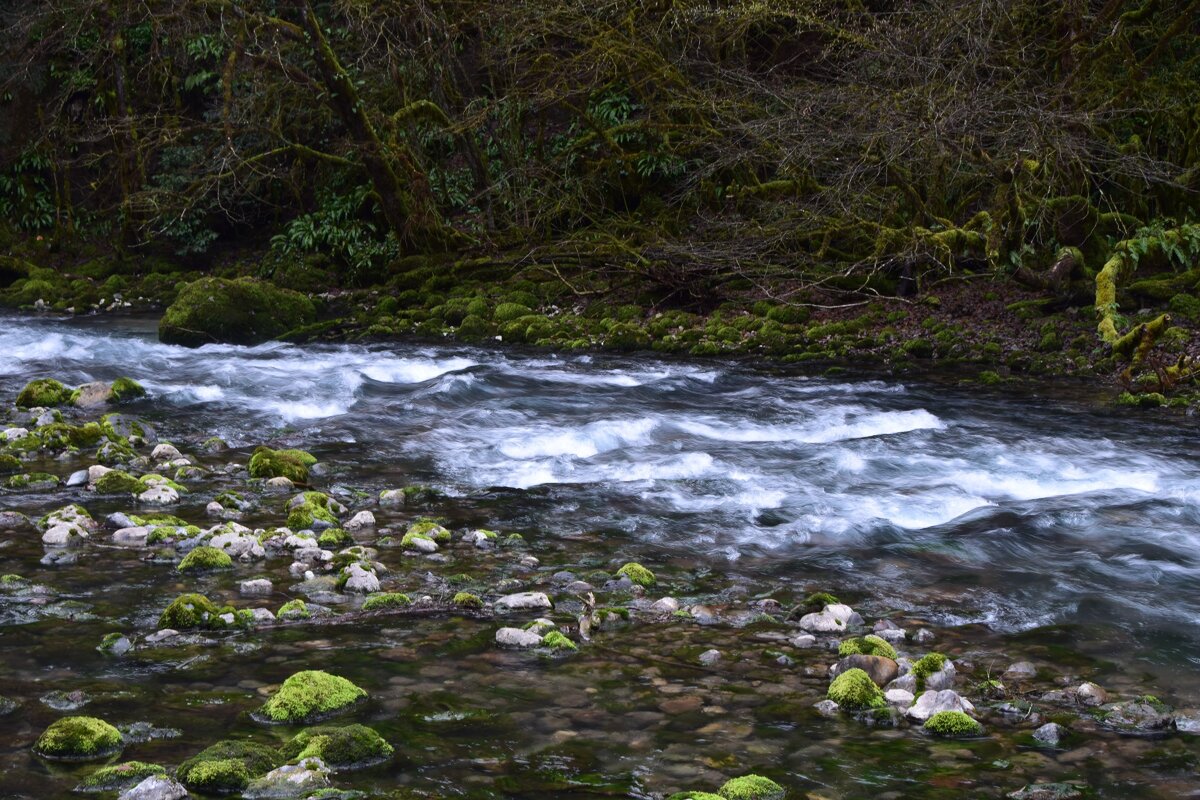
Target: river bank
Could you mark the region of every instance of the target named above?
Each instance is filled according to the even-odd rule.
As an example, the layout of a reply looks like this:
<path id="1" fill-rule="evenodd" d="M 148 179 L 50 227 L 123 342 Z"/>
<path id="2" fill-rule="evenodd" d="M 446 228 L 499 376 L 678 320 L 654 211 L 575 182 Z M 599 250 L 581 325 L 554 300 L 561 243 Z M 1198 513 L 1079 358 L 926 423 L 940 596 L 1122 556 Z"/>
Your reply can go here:
<path id="1" fill-rule="evenodd" d="M 778 373 L 730 361 L 572 354 L 553 356 L 459 345 L 211 345 L 196 351 L 156 343 L 151 323 L 113 317 L 94 319 L 7 318 L 0 367 L 6 427 L 70 427 L 16 448 L 21 467 L 55 479 L 4 490 L 3 585 L 0 601 L 12 713 L 0 718 L 11 745 L 1 753 L 6 793 L 19 797 L 65 796 L 104 762 L 50 762 L 32 752 L 42 732 L 61 716 L 95 715 L 122 730 L 124 759 L 159 764 L 197 791 L 184 762 L 226 739 L 261 745 L 247 780 L 296 758 L 290 741 L 315 725 L 372 727 L 395 752 L 359 771 L 315 772 L 343 797 L 663 797 L 679 791 L 715 791 L 737 776 L 764 775 L 795 797 L 948 797 L 1178 797 L 1194 790 L 1197 633 L 1188 542 L 1197 519 L 1194 442 L 1170 420 L 1141 419 L 1114 431 L 1091 429 L 1096 412 L 1068 397 L 1015 399 L 1002 389 Z M 321 723 L 268 725 L 254 717 L 288 677 L 319 669 L 360 686 L 369 697 Z M 65 405 L 55 414 L 9 407 L 28 378 L 59 377 L 69 388 L 128 374 L 146 387 L 147 397 L 85 411 Z M 831 672 L 854 664 L 872 669 L 891 696 L 879 709 L 830 708 Z M 921 679 L 984 726 L 942 739 L 911 713 Z M 254 460 L 259 445 L 312 453 L 292 488 Z M 200 594 L 230 620 L 162 615 L 186 594 Z M 77 504 L 88 512 L 64 548 L 52 513 Z M 70 442 L 96 421 L 102 441 Z M 229 556 L 191 570 L 210 547 Z M 949 660 L 929 671 L 931 652 Z"/>

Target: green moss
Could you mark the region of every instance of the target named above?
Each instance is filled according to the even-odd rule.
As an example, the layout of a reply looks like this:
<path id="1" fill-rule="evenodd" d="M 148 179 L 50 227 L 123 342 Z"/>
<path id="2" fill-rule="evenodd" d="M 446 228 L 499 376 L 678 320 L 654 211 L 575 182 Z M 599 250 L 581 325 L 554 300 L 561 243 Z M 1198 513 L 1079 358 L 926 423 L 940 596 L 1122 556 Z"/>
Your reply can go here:
<path id="1" fill-rule="evenodd" d="M 50 725 L 35 742 L 33 749 L 36 754 L 52 759 L 83 760 L 106 757 L 122 749 L 122 738 L 120 732 L 110 724 L 98 718 L 85 716 L 61 718 Z"/>
<path id="2" fill-rule="evenodd" d="M 353 538 L 348 532 L 340 528 L 332 528 L 321 532 L 318 538 L 318 543 L 321 547 L 328 548 L 339 548 L 348 546 L 353 544 Z M 290 516 L 289 518 L 289 528 L 290 526 Z"/>
<path id="3" fill-rule="evenodd" d="M 688 791 L 674 794 L 667 797 L 666 800 L 725 800 L 721 795 L 705 792 Z"/>
<path id="4" fill-rule="evenodd" d="M 452 601 L 453 605 L 462 608 L 479 609 L 483 607 L 483 601 L 477 596 L 473 594 L 465 592 L 459 592 L 453 597 Z"/>
<path id="5" fill-rule="evenodd" d="M 548 633 L 544 636 L 542 645 L 553 650 L 578 651 L 578 647 L 572 640 L 559 631 L 553 630 Z"/>
<path id="6" fill-rule="evenodd" d="M 137 479 L 137 487 L 133 490 L 137 494 L 147 491 L 157 486 L 166 486 L 171 488 L 181 494 L 187 493 L 186 488 L 174 481 L 163 476 L 153 473 L 149 473 Z"/>
<path id="7" fill-rule="evenodd" d="M 947 659 L 942 653 L 933 652 L 924 656 L 913 664 L 912 668 L 912 672 L 916 678 L 918 691 L 924 687 L 925 680 L 931 675 L 941 670 L 944 666 Z"/>
<path id="8" fill-rule="evenodd" d="M 407 533 L 430 539 L 438 543 L 448 543 L 452 540 L 450 531 L 437 522 L 433 520 L 423 518 L 415 521 L 407 528 Z"/>
<path id="9" fill-rule="evenodd" d="M 653 572 L 636 562 L 629 562 L 617 570 L 617 575 L 628 577 L 633 583 L 646 587 L 653 586 L 656 582 L 656 578 Z"/>
<path id="10" fill-rule="evenodd" d="M 863 669 L 854 668 L 838 675 L 830 684 L 827 696 L 841 707 L 850 710 L 881 708 L 886 705 L 882 692 Z"/>
<path id="11" fill-rule="evenodd" d="M 181 572 L 216 570 L 232 568 L 232 558 L 222 550 L 208 546 L 199 546 L 187 553 L 179 564 L 177 570 Z"/>
<path id="12" fill-rule="evenodd" d="M 335 769 L 349 769 L 368 766 L 390 758 L 395 749 L 373 729 L 359 724 L 339 727 L 325 726 L 312 728 L 302 731 L 280 748 L 281 755 L 290 761 L 297 761 L 311 757 L 321 758 L 326 764 Z"/>
<path id="13" fill-rule="evenodd" d="M 216 743 L 181 764 L 175 774 L 190 789 L 211 794 L 230 794 L 238 792 L 245 788 L 253 778 L 263 775 L 281 764 L 282 760 L 274 749 L 254 742 L 229 740 Z"/>
<path id="14" fill-rule="evenodd" d="M 973 736 L 981 734 L 983 730 L 981 725 L 975 720 L 962 711 L 941 711 L 931 716 L 925 723 L 923 727 L 929 733 L 942 737 L 956 737 Z"/>
<path id="15" fill-rule="evenodd" d="M 890 644 L 878 636 L 872 634 L 859 638 L 854 638 L 843 641 L 839 647 L 839 655 L 846 656 L 854 654 L 873 655 L 896 659 L 898 654 Z"/>
<path id="16" fill-rule="evenodd" d="M 248 470 L 251 477 L 267 479 L 277 477 L 285 477 L 296 483 L 307 483 L 309 478 L 309 468 L 318 461 L 309 453 L 298 449 L 274 450 L 259 446 L 254 452 L 248 464 Z"/>
<path id="17" fill-rule="evenodd" d="M 70 401 L 71 391 L 60 382 L 54 379 L 38 379 L 30 382 L 21 390 L 16 399 L 16 406 L 21 408 L 52 407 L 66 404 Z"/>
<path id="18" fill-rule="evenodd" d="M 138 491 L 141 485 L 137 478 L 121 470 L 113 470 L 101 476 L 95 483 L 96 491 L 103 494 L 130 494 Z"/>
<path id="19" fill-rule="evenodd" d="M 160 629 L 167 628 L 181 630 L 196 628 L 222 627 L 218 618 L 220 610 L 202 594 L 189 593 L 177 597 L 161 614 L 158 625 Z"/>
<path id="20" fill-rule="evenodd" d="M 127 377 L 121 377 L 113 382 L 108 398 L 109 402 L 116 403 L 126 402 L 146 396 L 146 391 L 142 385 L 136 381 Z"/>
<path id="21" fill-rule="evenodd" d="M 4 454 L 0 454 L 0 473 L 8 473 L 19 472 L 22 467 L 20 460 L 12 455 Z"/>
<path id="22" fill-rule="evenodd" d="M 726 800 L 782 800 L 786 793 L 783 787 L 768 778 L 756 775 L 748 775 L 729 780 L 718 791 L 718 795 Z"/>
<path id="23" fill-rule="evenodd" d="M 499 322 L 506 322 L 513 321 L 521 317 L 532 314 L 532 309 L 528 306 L 519 303 L 505 302 L 496 306 L 493 313 L 493 318 Z"/>
<path id="24" fill-rule="evenodd" d="M 311 618 L 311 613 L 308 609 L 306 603 L 302 600 L 296 599 L 287 602 L 281 606 L 277 613 L 277 617 L 283 619 L 307 619 Z"/>
<path id="25" fill-rule="evenodd" d="M 56 476 L 45 473 L 28 473 L 9 477 L 4 484 L 6 488 L 16 490 L 34 488 L 50 488 L 57 485 L 60 482 Z"/>
<path id="26" fill-rule="evenodd" d="M 377 593 L 368 596 L 362 606 L 362 611 L 370 611 L 405 607 L 411 604 L 411 600 L 406 594 L 394 592 L 388 592 L 386 593 Z"/>
<path id="27" fill-rule="evenodd" d="M 130 761 L 120 764 L 102 767 L 91 774 L 80 783 L 76 790 L 84 792 L 119 791 L 132 787 L 151 775 L 166 775 L 166 770 L 162 766 L 138 761 Z"/>
<path id="28" fill-rule="evenodd" d="M 326 495 L 320 492 L 310 491 L 302 495 L 303 501 L 289 512 L 287 526 L 293 530 L 310 529 L 317 520 L 333 525 L 338 525 L 338 518 L 331 508 L 330 500 Z"/>
<path id="29" fill-rule="evenodd" d="M 276 722 L 309 722 L 332 714 L 351 706 L 367 696 L 366 692 L 348 680 L 323 671 L 309 670 L 296 673 L 288 678 L 262 708 L 260 713 L 263 718 Z"/>
<path id="30" fill-rule="evenodd" d="M 302 294 L 250 278 L 232 280 L 210 277 L 195 281 L 183 287 L 160 320 L 159 337 L 162 342 L 193 347 L 215 342 L 252 345 L 277 337 L 291 330 L 315 322 L 316 312 L 311 301 Z"/>
<path id="31" fill-rule="evenodd" d="M 837 597 L 827 592 L 821 592 L 811 593 L 804 601 L 802 605 L 810 609 L 820 610 L 829 605 L 837 605 L 841 602 Z"/>

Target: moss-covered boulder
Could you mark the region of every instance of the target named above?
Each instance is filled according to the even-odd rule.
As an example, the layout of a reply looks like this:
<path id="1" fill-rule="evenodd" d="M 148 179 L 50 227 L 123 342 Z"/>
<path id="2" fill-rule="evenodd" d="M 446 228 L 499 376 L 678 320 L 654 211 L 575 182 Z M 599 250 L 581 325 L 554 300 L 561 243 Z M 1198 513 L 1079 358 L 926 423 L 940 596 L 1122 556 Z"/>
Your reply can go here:
<path id="1" fill-rule="evenodd" d="M 177 771 L 177 777 L 190 789 L 208 794 L 224 795 L 237 793 L 246 788 L 252 779 L 263 775 L 280 765 L 283 760 L 278 752 L 272 748 L 255 742 L 230 740 L 216 743 L 181 764 Z"/>
<path id="2" fill-rule="evenodd" d="M 309 670 L 296 673 L 284 681 L 277 692 L 266 702 L 256 715 L 259 720 L 275 723 L 308 723 L 329 717 L 347 709 L 367 697 L 367 692 L 346 679 L 323 671 Z"/>
<path id="3" fill-rule="evenodd" d="M 982 733 L 983 729 L 980 723 L 962 711 L 940 711 L 929 718 L 924 724 L 924 730 L 936 736 L 950 738 L 976 736 Z"/>
<path id="4" fill-rule="evenodd" d="M 884 707 L 886 703 L 882 692 L 865 671 L 854 667 L 837 676 L 831 683 L 828 690 L 828 698 L 843 708 L 850 710 L 861 710 Z"/>
<path id="5" fill-rule="evenodd" d="M 159 620 L 159 628 L 180 630 L 217 627 L 220 625 L 219 617 L 221 610 L 202 594 L 189 593 L 179 596 L 162 613 Z"/>
<path id="6" fill-rule="evenodd" d="M 127 377 L 122 377 L 114 381 L 109 392 L 108 398 L 108 402 L 113 403 L 119 403 L 128 402 L 145 396 L 147 393 L 144 387 L 136 381 Z"/>
<path id="7" fill-rule="evenodd" d="M 652 587 L 656 582 L 656 577 L 653 572 L 636 562 L 629 562 L 616 571 L 618 575 L 626 577 L 635 584 L 645 587 Z"/>
<path id="8" fill-rule="evenodd" d="M 785 790 L 782 786 L 766 777 L 755 775 L 748 775 L 728 780 L 718 791 L 718 795 L 726 800 L 783 800 L 786 794 Z"/>
<path id="9" fill-rule="evenodd" d="M 39 756 L 53 760 L 80 761 L 106 758 L 122 750 L 123 744 L 120 732 L 113 726 L 101 719 L 85 716 L 75 716 L 60 719 L 50 725 L 35 742 L 32 750 Z"/>
<path id="10" fill-rule="evenodd" d="M 368 595 L 362 606 L 362 611 L 371 611 L 401 608 L 411 605 L 411 600 L 408 595 L 402 593 L 392 592 L 386 592 Z"/>
<path id="11" fill-rule="evenodd" d="M 103 494 L 130 494 L 140 491 L 142 486 L 138 479 L 126 472 L 115 469 L 106 473 L 96 480 L 94 485 L 97 492 Z"/>
<path id="12" fill-rule="evenodd" d="M 104 792 L 121 791 L 132 787 L 151 775 L 166 775 L 166 769 L 160 765 L 136 761 L 130 761 L 116 765 L 101 767 L 86 778 L 74 789 L 79 792 Z"/>
<path id="13" fill-rule="evenodd" d="M 898 656 L 896 650 L 885 640 L 875 634 L 869 634 L 864 637 L 845 640 L 839 646 L 839 655 L 846 656 L 857 654 L 880 656 L 895 660 Z"/>
<path id="14" fill-rule="evenodd" d="M 387 761 L 393 754 L 395 749 L 373 729 L 359 724 L 338 727 L 328 726 L 310 728 L 300 732 L 292 740 L 281 747 L 280 752 L 288 761 L 297 761 L 311 757 L 318 757 L 334 770 L 358 769 Z"/>
<path id="15" fill-rule="evenodd" d="M 69 402 L 72 391 L 55 379 L 38 379 L 30 382 L 21 390 L 16 399 L 16 405 L 21 408 L 51 407 L 63 405 Z"/>
<path id="16" fill-rule="evenodd" d="M 254 452 L 248 464 L 248 470 L 251 477 L 266 479 L 284 476 L 295 483 L 307 483 L 309 478 L 309 468 L 318 461 L 309 453 L 298 449 L 276 450 L 260 446 Z"/>
<path id="17" fill-rule="evenodd" d="M 263 342 L 315 321 L 316 313 L 312 302 L 302 294 L 250 278 L 231 280 L 211 277 L 201 279 L 185 286 L 165 312 L 159 324 L 159 337 L 162 342 L 194 347 L 217 342 L 250 345 Z"/>
<path id="18" fill-rule="evenodd" d="M 220 549 L 208 546 L 198 546 L 187 553 L 176 568 L 180 572 L 198 572 L 233 568 L 232 560 L 230 556 Z"/>

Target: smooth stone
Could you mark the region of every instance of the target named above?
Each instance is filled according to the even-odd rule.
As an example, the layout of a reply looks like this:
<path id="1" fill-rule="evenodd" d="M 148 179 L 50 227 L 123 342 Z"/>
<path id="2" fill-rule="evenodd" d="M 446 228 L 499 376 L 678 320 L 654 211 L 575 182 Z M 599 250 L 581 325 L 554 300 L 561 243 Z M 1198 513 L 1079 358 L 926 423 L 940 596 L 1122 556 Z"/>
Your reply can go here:
<path id="1" fill-rule="evenodd" d="M 0 432 L 0 439 L 11 441 L 23 438 L 29 435 L 28 429 L 21 427 L 11 427 Z"/>
<path id="2" fill-rule="evenodd" d="M 1024 681 L 1033 679 L 1036 675 L 1037 669 L 1035 665 L 1027 661 L 1023 661 L 1014 663 L 1007 668 L 1003 674 L 1003 678 L 1013 681 Z"/>
<path id="3" fill-rule="evenodd" d="M 813 706 L 822 717 L 832 717 L 837 715 L 840 709 L 839 705 L 835 702 L 829 699 L 825 699 L 817 703 Z"/>
<path id="4" fill-rule="evenodd" d="M 542 642 L 542 636 L 532 631 L 528 631 L 517 628 L 505 627 L 497 631 L 495 639 L 497 644 L 502 647 L 525 649 L 541 646 Z"/>
<path id="5" fill-rule="evenodd" d="M 31 523 L 25 515 L 19 512 L 11 511 L 0 511 L 0 530 L 15 530 L 29 527 Z"/>
<path id="6" fill-rule="evenodd" d="M 700 654 L 699 661 L 702 665 L 709 666 L 715 665 L 717 663 L 721 660 L 722 656 L 721 651 L 714 649 L 710 649 Z"/>
<path id="7" fill-rule="evenodd" d="M 97 464 L 89 467 L 87 471 L 88 475 L 88 483 L 93 484 L 106 474 L 114 470 L 106 466 Z"/>
<path id="8" fill-rule="evenodd" d="M 240 530 L 236 530 L 218 534 L 210 539 L 207 545 L 222 550 L 233 558 L 241 560 L 260 559 L 265 557 L 266 551 L 255 536 Z"/>
<path id="9" fill-rule="evenodd" d="M 179 495 L 177 491 L 168 485 L 163 484 L 159 484 L 151 487 L 137 496 L 138 501 L 145 504 L 154 505 L 166 505 L 173 504 L 179 501 Z"/>
<path id="10" fill-rule="evenodd" d="M 145 546 L 150 532 L 150 528 L 141 526 L 133 526 L 135 527 L 122 528 L 114 532 L 112 536 L 112 541 L 117 544 L 135 546 Z"/>
<path id="11" fill-rule="evenodd" d="M 248 800 L 288 800 L 305 797 L 330 785 L 328 774 L 330 770 L 320 758 L 308 757 L 293 765 L 285 765 L 270 771 L 260 778 L 256 779 L 242 792 L 242 796 Z"/>
<path id="12" fill-rule="evenodd" d="M 1011 800 L 1073 800 L 1083 797 L 1083 792 L 1078 786 L 1064 783 L 1051 783 L 1047 784 L 1034 784 L 1028 785 L 1019 790 L 1011 792 L 1006 796 Z"/>
<path id="13" fill-rule="evenodd" d="M 1066 728 L 1056 723 L 1051 722 L 1043 725 L 1035 730 L 1032 737 L 1037 741 L 1052 747 L 1057 746 L 1060 741 L 1065 738 L 1068 732 Z"/>
<path id="14" fill-rule="evenodd" d="M 564 588 L 564 592 L 577 596 L 581 596 L 594 591 L 594 587 L 589 582 L 578 580 L 567 584 Z"/>
<path id="15" fill-rule="evenodd" d="M 918 644 L 927 644 L 936 640 L 936 635 L 931 631 L 925 628 L 921 628 L 915 633 L 913 637 L 914 642 Z"/>
<path id="16" fill-rule="evenodd" d="M 1194 734 L 1200 734 L 1200 710 L 1194 709 L 1182 709 L 1176 711 L 1174 717 L 1174 725 L 1177 730 L 1183 733 Z"/>
<path id="17" fill-rule="evenodd" d="M 1108 693 L 1103 688 L 1096 684 L 1091 682 L 1085 682 L 1078 687 L 1076 691 L 1076 696 L 1081 703 L 1088 706 L 1093 706 L 1102 705 L 1108 701 Z"/>
<path id="18" fill-rule="evenodd" d="M 942 669 L 929 675 L 925 680 L 925 689 L 930 690 L 940 690 L 951 689 L 955 686 L 956 669 L 952 661 L 947 660 L 943 665 Z"/>
<path id="19" fill-rule="evenodd" d="M 155 644 L 165 640 L 179 636 L 180 632 L 174 629 L 164 628 L 148 635 L 143 640 L 149 644 Z"/>
<path id="20" fill-rule="evenodd" d="M 436 542 L 431 539 L 420 537 L 415 537 L 405 546 L 410 549 L 421 553 L 430 554 L 437 552 L 439 548 Z"/>
<path id="21" fill-rule="evenodd" d="M 155 461 L 172 461 L 183 457 L 181 452 L 174 446 L 168 443 L 160 443 L 154 447 L 151 453 L 151 459 Z"/>
<path id="22" fill-rule="evenodd" d="M 896 688 L 890 688 L 884 694 L 885 699 L 889 704 L 906 709 L 912 705 L 914 700 L 914 694 L 907 690 Z"/>
<path id="23" fill-rule="evenodd" d="M 108 397 L 112 390 L 111 384 L 99 381 L 94 381 L 79 386 L 72 402 L 75 407 L 86 409 L 98 408 L 107 404 Z"/>
<path id="24" fill-rule="evenodd" d="M 897 678 L 899 670 L 897 663 L 893 659 L 883 656 L 859 654 L 853 654 L 840 660 L 830 672 L 831 676 L 835 676 L 848 670 L 857 668 L 864 670 L 876 685 L 882 687 L 887 685 Z"/>
<path id="25" fill-rule="evenodd" d="M 830 604 L 825 606 L 823 612 L 831 615 L 848 626 L 861 626 L 864 622 L 862 617 L 849 606 L 844 604 Z"/>
<path id="26" fill-rule="evenodd" d="M 816 645 L 816 637 L 810 634 L 801 634 L 792 638 L 789 643 L 794 647 L 800 649 L 805 649 L 813 647 Z"/>
<path id="27" fill-rule="evenodd" d="M 279 476 L 268 479 L 265 484 L 267 488 L 275 492 L 280 492 L 289 491 L 294 488 L 295 484 L 287 477 Z"/>
<path id="28" fill-rule="evenodd" d="M 1171 716 L 1160 711 L 1150 704 L 1134 700 L 1121 703 L 1111 704 L 1102 707 L 1108 712 L 1103 718 L 1103 724 L 1107 727 L 1130 732 L 1144 732 L 1166 728 L 1172 721 Z"/>
<path id="29" fill-rule="evenodd" d="M 343 587 L 346 592 L 365 594 L 376 592 L 380 589 L 380 582 L 374 571 L 366 569 L 357 562 L 348 566 L 344 574 L 348 576 Z"/>
<path id="30" fill-rule="evenodd" d="M 88 532 L 77 525 L 64 523 L 51 526 L 42 536 L 43 545 L 59 547 L 74 543 L 88 538 Z"/>
<path id="31" fill-rule="evenodd" d="M 89 474 L 87 470 L 79 470 L 74 472 L 66 479 L 65 484 L 66 487 L 71 487 L 87 485 L 89 481 Z"/>
<path id="32" fill-rule="evenodd" d="M 649 610 L 654 613 L 663 614 L 672 614 L 679 610 L 680 607 L 678 601 L 672 597 L 663 597 L 652 604 Z"/>
<path id="33" fill-rule="evenodd" d="M 846 623 L 828 612 L 823 611 L 804 615 L 799 621 L 799 626 L 804 630 L 815 633 L 842 633 L 846 628 Z"/>
<path id="34" fill-rule="evenodd" d="M 907 712 L 907 716 L 917 721 L 924 722 L 937 713 L 944 711 L 960 711 L 972 715 L 976 709 L 972 703 L 951 690 L 943 690 L 941 691 L 929 691 L 923 692 L 916 702 Z"/>
<path id="35" fill-rule="evenodd" d="M 187 797 L 188 793 L 184 786 L 168 777 L 161 775 L 151 775 L 133 787 L 128 789 L 120 794 L 118 800 L 180 800 Z"/>
<path id="36" fill-rule="evenodd" d="M 349 531 L 357 531 L 375 527 L 376 520 L 372 512 L 363 510 L 357 513 L 349 520 L 345 523 L 344 528 Z"/>
<path id="37" fill-rule="evenodd" d="M 260 596 L 269 595 L 273 589 L 273 583 L 268 579 L 264 578 L 241 581 L 239 584 L 239 594 L 246 596 Z"/>
<path id="38" fill-rule="evenodd" d="M 879 630 L 876 635 L 893 645 L 900 644 L 906 641 L 906 633 L 903 629 L 895 628 Z"/>
<path id="39" fill-rule="evenodd" d="M 137 523 L 126 514 L 119 512 L 107 515 L 106 520 L 106 525 L 111 528 L 118 529 L 124 528 L 137 527 Z"/>
<path id="40" fill-rule="evenodd" d="M 553 607 L 551 601 L 545 593 L 539 592 L 522 592 L 504 596 L 497 600 L 495 604 L 496 611 L 503 612 L 522 610 L 549 609 Z"/>
<path id="41" fill-rule="evenodd" d="M 272 623 L 276 621 L 276 616 L 271 610 L 264 608 L 253 608 L 251 611 L 255 623 L 261 625 Z"/>
<path id="42" fill-rule="evenodd" d="M 215 500 L 208 503 L 205 508 L 206 515 L 212 517 L 220 517 L 225 511 L 225 507 Z"/>

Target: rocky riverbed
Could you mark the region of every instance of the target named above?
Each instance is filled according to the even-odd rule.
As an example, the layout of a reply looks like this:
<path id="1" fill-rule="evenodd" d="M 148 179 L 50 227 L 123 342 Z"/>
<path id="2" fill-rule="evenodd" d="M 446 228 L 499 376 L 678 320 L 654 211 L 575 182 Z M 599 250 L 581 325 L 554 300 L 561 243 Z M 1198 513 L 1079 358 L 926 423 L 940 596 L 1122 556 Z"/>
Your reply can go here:
<path id="1" fill-rule="evenodd" d="M 387 468 L 370 454 L 395 444 L 322 436 L 321 423 L 275 422 L 245 408 L 189 416 L 170 400 L 166 375 L 128 370 L 134 380 L 118 381 L 115 362 L 82 381 L 75 367 L 5 380 L 0 417 L 0 646 L 6 670 L 0 697 L 0 787 L 5 798 L 69 797 L 86 790 L 137 800 L 216 795 L 313 798 L 825 798 L 1175 798 L 1200 793 L 1197 688 L 1186 623 L 1150 634 L 1093 618 L 1050 616 L 1033 600 L 987 619 L 960 566 L 939 580 L 888 587 L 854 576 L 902 568 L 896 541 L 878 540 L 868 553 L 841 549 L 853 566 L 781 559 L 776 548 L 722 558 L 702 517 L 725 512 L 715 504 L 686 518 L 696 538 L 646 536 L 642 527 L 598 527 L 583 471 L 603 468 L 577 432 L 558 442 L 578 460 L 543 465 L 577 476 L 541 492 L 525 477 L 504 481 L 497 453 L 479 444 L 477 464 L 498 480 L 475 486 L 434 470 Z M 648 474 L 636 492 L 609 493 L 610 514 L 645 520 L 665 486 Z M 834 438 L 881 442 L 907 433 L 891 417 Z M 456 401 L 428 390 L 438 376 L 409 374 L 415 392 L 446 408 Z M 676 491 L 705 496 L 694 476 L 656 476 Z M 546 437 L 506 445 L 508 454 L 543 452 L 555 441 Z M 623 439 L 614 448 L 646 447 L 633 433 L 601 433 Z M 954 531 L 968 540 L 980 518 L 968 516 Z M 939 546 L 931 556 L 946 563 L 961 557 Z"/>

